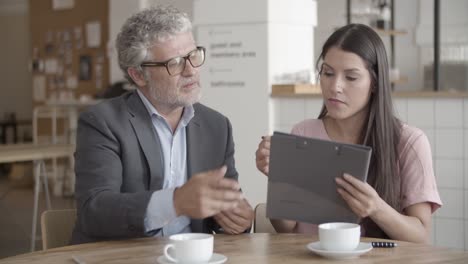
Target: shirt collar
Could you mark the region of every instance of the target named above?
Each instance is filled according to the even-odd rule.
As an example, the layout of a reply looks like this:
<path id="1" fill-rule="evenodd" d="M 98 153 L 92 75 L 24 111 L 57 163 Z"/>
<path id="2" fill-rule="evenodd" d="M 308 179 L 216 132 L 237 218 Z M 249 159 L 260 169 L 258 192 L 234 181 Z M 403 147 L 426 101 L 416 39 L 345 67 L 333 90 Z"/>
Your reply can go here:
<path id="1" fill-rule="evenodd" d="M 146 108 L 150 116 L 151 117 L 155 116 L 161 118 L 165 120 L 165 119 L 150 102 L 142 92 L 138 89 L 137 88 L 137 92 Z M 183 127 L 187 126 L 190 121 L 194 116 L 195 112 L 193 105 L 189 105 L 191 106 L 184 107 L 183 113 L 181 118 L 180 123 Z"/>

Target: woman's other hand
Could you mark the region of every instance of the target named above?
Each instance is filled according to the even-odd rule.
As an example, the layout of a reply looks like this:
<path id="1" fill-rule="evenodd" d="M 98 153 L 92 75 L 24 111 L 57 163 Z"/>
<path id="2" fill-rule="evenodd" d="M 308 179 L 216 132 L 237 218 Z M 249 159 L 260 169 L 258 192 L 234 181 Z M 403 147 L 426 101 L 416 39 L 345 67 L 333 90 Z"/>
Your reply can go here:
<path id="1" fill-rule="evenodd" d="M 257 169 L 267 176 L 268 176 L 269 172 L 270 149 L 271 143 L 271 136 L 262 136 L 262 140 L 259 144 L 258 148 L 255 154 L 256 156 L 256 165 Z"/>
<path id="2" fill-rule="evenodd" d="M 336 182 L 338 185 L 338 192 L 346 202 L 349 206 L 351 210 L 361 218 L 372 217 L 379 212 L 385 202 L 380 197 L 373 187 L 368 184 L 367 182 L 363 182 L 350 175 L 345 173 L 343 177 L 336 178 Z"/>

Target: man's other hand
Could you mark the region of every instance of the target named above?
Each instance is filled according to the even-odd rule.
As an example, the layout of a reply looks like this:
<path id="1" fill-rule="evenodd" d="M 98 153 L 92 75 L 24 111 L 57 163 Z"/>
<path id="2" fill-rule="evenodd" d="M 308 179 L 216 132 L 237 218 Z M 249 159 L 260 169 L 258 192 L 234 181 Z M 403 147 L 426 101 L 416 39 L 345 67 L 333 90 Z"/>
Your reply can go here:
<path id="1" fill-rule="evenodd" d="M 235 209 L 223 211 L 215 215 L 214 218 L 218 224 L 222 227 L 225 233 L 230 234 L 238 234 L 242 233 L 250 227 L 252 223 L 254 216 L 254 212 L 247 200 L 243 199 Z"/>

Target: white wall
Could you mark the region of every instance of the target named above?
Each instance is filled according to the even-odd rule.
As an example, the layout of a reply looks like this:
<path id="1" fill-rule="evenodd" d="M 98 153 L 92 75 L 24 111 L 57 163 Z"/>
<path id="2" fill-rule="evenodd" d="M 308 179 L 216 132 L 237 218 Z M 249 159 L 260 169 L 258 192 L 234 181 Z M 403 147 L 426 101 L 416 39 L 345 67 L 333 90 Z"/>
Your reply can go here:
<path id="1" fill-rule="evenodd" d="M 0 0 L 0 32 L 2 36 L 2 41 L 0 41 L 0 89 L 1 93 L 0 100 L 0 120 L 4 117 L 4 112 L 16 112 L 17 119 L 30 119 L 32 115 L 32 101 L 31 74 L 28 69 L 30 49 L 28 2 L 25 0 Z"/>

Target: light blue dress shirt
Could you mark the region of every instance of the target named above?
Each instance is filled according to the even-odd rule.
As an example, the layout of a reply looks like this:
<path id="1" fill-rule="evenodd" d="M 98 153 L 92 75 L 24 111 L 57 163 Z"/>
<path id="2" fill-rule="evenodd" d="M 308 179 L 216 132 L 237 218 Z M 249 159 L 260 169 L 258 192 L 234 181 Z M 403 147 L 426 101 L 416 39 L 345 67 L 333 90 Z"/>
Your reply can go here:
<path id="1" fill-rule="evenodd" d="M 137 92 L 147 109 L 156 132 L 156 136 L 160 139 L 163 156 L 164 166 L 164 176 L 163 189 L 153 192 L 148 205 L 144 222 L 146 232 L 158 236 L 168 236 L 179 233 L 191 232 L 190 223 L 190 218 L 186 216 L 181 216 L 177 217 L 173 202 L 173 196 L 175 188 L 184 184 L 187 180 L 187 157 L 186 134 L 186 127 L 194 115 L 194 110 L 193 106 L 185 107 L 182 116 L 176 129 L 173 133 L 167 121 L 158 112 L 145 96 L 137 89 Z"/>

